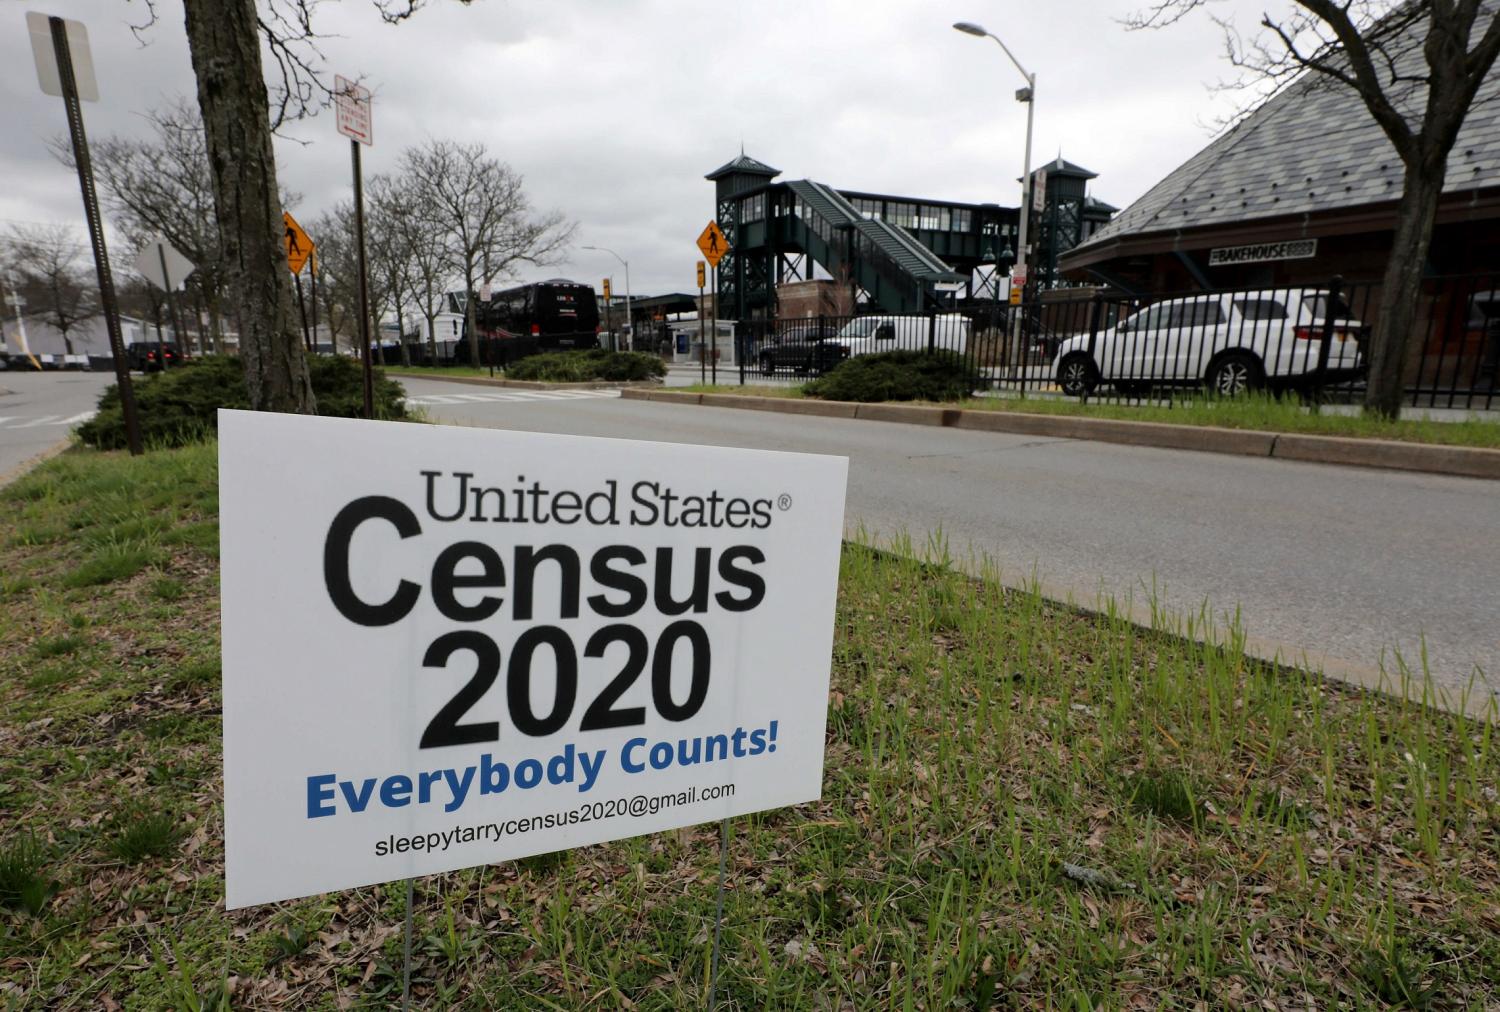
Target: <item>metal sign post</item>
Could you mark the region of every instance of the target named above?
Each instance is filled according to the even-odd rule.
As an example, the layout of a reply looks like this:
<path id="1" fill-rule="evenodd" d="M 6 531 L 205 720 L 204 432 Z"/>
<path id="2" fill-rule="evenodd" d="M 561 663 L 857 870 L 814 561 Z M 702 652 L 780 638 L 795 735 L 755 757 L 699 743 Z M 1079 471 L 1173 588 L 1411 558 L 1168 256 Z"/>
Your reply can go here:
<path id="1" fill-rule="evenodd" d="M 164 292 L 175 339 L 180 350 L 185 343 L 176 305 L 172 299 L 172 289 L 170 285 Z M 157 250 L 160 267 L 163 275 L 168 275 L 168 270 L 164 244 L 158 244 Z M 163 368 L 167 366 L 164 359 Z"/>
<path id="2" fill-rule="evenodd" d="M 147 241 L 136 256 L 133 266 L 152 286 L 162 291 L 179 349 L 184 339 L 176 307 L 171 298 L 172 291 L 182 285 L 195 268 L 193 263 L 163 238 L 156 236 Z M 158 357 L 163 371 L 168 367 L 161 328 L 160 306 L 153 306 L 158 340 Z"/>
<path id="3" fill-rule="evenodd" d="M 304 337 L 305 348 L 309 354 L 314 353 L 313 341 L 309 325 L 308 315 L 303 286 L 300 273 L 294 275 L 299 306 L 299 311 Z"/>
<path id="4" fill-rule="evenodd" d="M 711 367 L 713 382 L 717 384 L 717 318 L 718 274 L 717 269 L 720 261 L 730 251 L 731 246 L 716 220 L 710 220 L 697 240 L 697 245 L 714 271 L 713 287 L 714 301 L 712 312 L 713 348 L 714 361 Z M 708 343 L 704 343 L 704 354 L 708 354 Z"/>
<path id="5" fill-rule="evenodd" d="M 705 265 L 701 260 L 697 265 L 697 283 L 699 292 L 698 307 L 698 329 L 700 348 L 700 383 L 706 382 L 706 359 L 703 351 L 704 345 L 703 341 L 704 333 L 703 325 L 704 307 L 705 273 Z"/>
<path id="6" fill-rule="evenodd" d="M 301 278 L 302 271 L 313 255 L 315 245 L 289 212 L 283 211 L 284 236 L 289 270 L 293 274 L 296 284 L 300 315 L 306 349 L 310 353 L 314 352 L 313 340 L 308 323 L 308 316 Z"/>
<path id="7" fill-rule="evenodd" d="M 317 346 L 316 337 L 318 330 L 317 314 L 318 306 L 317 277 L 316 256 L 315 251 L 310 255 L 309 268 L 309 277 L 311 293 L 311 332 L 315 351 Z M 331 353 L 336 356 L 337 352 L 336 342 L 331 332 Z"/>
<path id="8" fill-rule="evenodd" d="M 357 258 L 359 278 L 358 290 L 359 326 L 362 348 L 363 388 L 365 418 L 374 418 L 373 390 L 373 369 L 371 347 L 361 156 L 361 144 L 372 144 L 371 99 L 369 90 L 337 75 L 336 83 L 337 130 L 350 138 L 354 194 Z"/>
<path id="9" fill-rule="evenodd" d="M 82 23 L 28 11 L 27 20 L 40 85 L 44 93 L 63 97 L 71 141 L 97 273 L 101 306 L 104 313 L 130 452 L 135 456 L 143 452 L 135 399 L 122 338 L 117 303 L 99 211 L 88 146 L 81 113 L 81 99 L 97 101 L 98 94 L 87 44 L 86 30 Z M 70 42 L 78 43 L 80 62 L 75 71 Z"/>

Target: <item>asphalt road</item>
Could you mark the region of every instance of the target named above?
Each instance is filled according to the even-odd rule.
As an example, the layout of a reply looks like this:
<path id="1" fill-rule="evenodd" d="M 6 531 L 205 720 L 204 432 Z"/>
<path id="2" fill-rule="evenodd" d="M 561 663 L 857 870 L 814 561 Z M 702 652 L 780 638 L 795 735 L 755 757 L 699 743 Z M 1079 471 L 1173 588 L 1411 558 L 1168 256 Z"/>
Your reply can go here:
<path id="1" fill-rule="evenodd" d="M 1339 670 L 1373 671 L 1396 650 L 1416 665 L 1424 642 L 1435 678 L 1450 686 L 1463 686 L 1478 668 L 1490 675 L 1489 692 L 1500 687 L 1500 490 L 1484 481 L 1033 437 L 552 394 L 529 396 L 426 380 L 404 380 L 408 390 L 437 421 L 524 430 L 838 454 L 852 458 L 845 521 L 885 535 L 904 530 L 919 539 L 940 528 L 955 553 L 979 552 L 997 561 L 1005 578 L 1019 581 L 1035 573 L 1049 593 L 1091 606 L 1104 593 L 1147 608 L 1152 597 L 1182 614 L 1235 612 L 1261 652 Z"/>
<path id="2" fill-rule="evenodd" d="M 0 475 L 4 475 L 27 460 L 66 439 L 72 429 L 92 416 L 100 394 L 113 380 L 113 373 L 61 371 L 45 372 L 23 371 L 12 368 L 0 373 Z"/>

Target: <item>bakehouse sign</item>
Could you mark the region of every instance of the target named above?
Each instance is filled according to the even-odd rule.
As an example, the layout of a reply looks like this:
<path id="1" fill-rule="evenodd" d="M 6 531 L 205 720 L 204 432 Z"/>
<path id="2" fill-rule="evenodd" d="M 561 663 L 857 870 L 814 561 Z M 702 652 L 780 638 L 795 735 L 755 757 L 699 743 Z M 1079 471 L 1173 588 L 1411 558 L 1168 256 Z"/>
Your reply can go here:
<path id="1" fill-rule="evenodd" d="M 1317 238 L 1278 242 L 1212 249 L 1209 253 L 1209 266 L 1218 266 L 1311 258 L 1317 255 Z"/>

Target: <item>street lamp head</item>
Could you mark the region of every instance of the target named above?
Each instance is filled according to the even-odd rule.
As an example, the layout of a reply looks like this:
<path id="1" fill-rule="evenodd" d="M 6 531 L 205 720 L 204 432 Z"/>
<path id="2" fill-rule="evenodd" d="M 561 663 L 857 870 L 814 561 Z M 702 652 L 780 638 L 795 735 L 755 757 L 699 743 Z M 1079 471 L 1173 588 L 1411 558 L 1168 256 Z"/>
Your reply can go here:
<path id="1" fill-rule="evenodd" d="M 989 33 L 981 26 L 971 22 L 958 22 L 953 24 L 953 28 L 963 33 L 979 37 L 986 37 Z"/>

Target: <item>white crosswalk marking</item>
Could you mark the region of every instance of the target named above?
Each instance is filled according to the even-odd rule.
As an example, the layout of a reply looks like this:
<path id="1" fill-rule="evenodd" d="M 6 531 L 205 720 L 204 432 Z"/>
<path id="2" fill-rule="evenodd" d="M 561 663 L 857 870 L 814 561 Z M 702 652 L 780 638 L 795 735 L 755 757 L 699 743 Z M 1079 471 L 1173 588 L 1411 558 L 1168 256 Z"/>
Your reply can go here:
<path id="1" fill-rule="evenodd" d="M 506 388 L 499 391 L 479 393 L 425 394 L 406 397 L 406 403 L 415 406 L 452 406 L 479 403 L 536 403 L 548 401 L 559 401 L 619 398 L 619 389 L 577 390 L 527 390 Z"/>
<path id="2" fill-rule="evenodd" d="M 0 416 L 0 426 L 13 421 L 20 424 L 10 425 L 10 429 L 20 429 L 38 427 L 63 426 L 71 426 L 83 423 L 93 418 L 96 412 L 89 411 L 66 418 L 54 415 L 45 415 L 29 419 L 25 419 L 20 416 Z"/>

